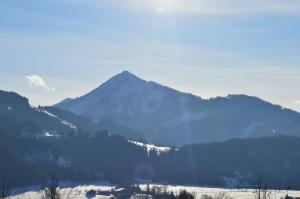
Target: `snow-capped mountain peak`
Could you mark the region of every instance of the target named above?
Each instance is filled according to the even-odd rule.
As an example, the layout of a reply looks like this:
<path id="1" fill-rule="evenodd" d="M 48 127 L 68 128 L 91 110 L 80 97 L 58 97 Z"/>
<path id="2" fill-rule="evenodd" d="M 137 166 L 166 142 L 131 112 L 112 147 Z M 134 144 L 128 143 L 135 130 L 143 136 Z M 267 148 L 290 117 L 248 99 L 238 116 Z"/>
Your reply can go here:
<path id="1" fill-rule="evenodd" d="M 131 83 L 146 82 L 128 71 L 124 71 L 114 76 L 107 81 L 99 87 L 97 88 L 101 88 L 109 85 L 113 85 L 126 84 Z"/>
<path id="2" fill-rule="evenodd" d="M 97 115 L 95 115 L 95 118 L 108 114 L 111 112 L 116 112 L 119 114 L 128 114 L 130 115 L 138 113 L 146 113 L 155 111 L 159 107 L 162 100 L 164 96 L 173 91 L 172 89 L 162 86 L 153 82 L 146 81 L 136 76 L 128 71 L 123 71 L 123 72 L 111 78 L 100 86 L 89 93 L 81 97 L 74 100 L 63 101 L 55 106 L 68 109 L 70 109 L 66 107 L 71 107 L 72 111 L 78 114 L 84 114 L 87 109 L 97 110 Z M 74 103 L 77 106 L 73 106 Z"/>
<path id="3" fill-rule="evenodd" d="M 124 71 L 114 76 L 94 90 L 90 93 L 101 92 L 102 92 L 103 89 L 113 89 L 120 88 L 120 89 L 125 87 L 134 89 L 136 85 L 143 85 L 147 83 L 146 81 L 141 79 L 128 71 Z"/>

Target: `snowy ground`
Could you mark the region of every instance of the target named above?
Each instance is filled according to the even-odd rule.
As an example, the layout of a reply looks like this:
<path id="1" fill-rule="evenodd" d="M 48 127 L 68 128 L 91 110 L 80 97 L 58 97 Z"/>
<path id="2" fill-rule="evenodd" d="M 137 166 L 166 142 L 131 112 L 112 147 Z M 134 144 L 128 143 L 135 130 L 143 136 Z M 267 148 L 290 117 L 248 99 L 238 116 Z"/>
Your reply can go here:
<path id="1" fill-rule="evenodd" d="M 197 196 L 195 197 L 200 199 L 202 195 L 207 195 L 214 196 L 219 193 L 224 192 L 226 192 L 231 198 L 236 199 L 254 199 L 255 197 L 255 190 L 251 189 L 237 189 L 209 188 L 203 187 L 183 186 L 177 186 L 169 185 L 167 190 L 172 191 L 175 193 L 179 193 L 181 189 L 182 190 L 186 190 L 196 195 Z M 285 196 L 286 194 L 286 190 L 269 190 L 267 193 L 270 197 L 267 198 L 274 199 L 280 199 L 280 198 Z M 300 191 L 289 191 L 289 195 L 292 196 L 300 196 Z M 145 189 L 147 185 L 141 185 L 140 184 L 141 188 Z M 158 186 L 162 186 L 164 185 L 160 185 Z"/>
<path id="2" fill-rule="evenodd" d="M 167 187 L 167 191 L 172 191 L 175 193 L 179 193 L 180 190 L 186 190 L 193 193 L 200 199 L 203 194 L 209 195 L 213 196 L 221 192 L 225 192 L 234 199 L 254 199 L 255 197 L 254 190 L 250 189 L 233 189 L 211 188 L 200 187 L 184 186 L 179 186 L 167 185 L 169 186 L 161 185 L 157 185 L 155 186 Z M 61 191 L 63 198 L 67 198 L 63 196 L 71 196 L 68 198 L 79 199 L 85 199 L 85 193 L 91 189 L 104 191 L 107 190 L 111 190 L 114 186 L 107 184 L 100 184 L 96 185 L 84 185 L 76 186 L 72 188 L 66 188 Z M 26 191 L 26 189 L 19 189 L 15 191 L 16 195 L 12 196 L 11 199 L 38 199 L 42 197 L 41 192 L 37 191 Z M 287 190 L 271 190 L 267 192 L 268 198 L 273 199 L 279 199 L 285 196 Z M 289 196 L 296 196 L 300 197 L 300 191 L 289 191 Z M 98 196 L 93 199 L 105 199 L 110 197 Z M 139 185 L 142 189 L 146 189 L 146 184 Z M 34 187 L 29 189 L 34 190 Z"/>

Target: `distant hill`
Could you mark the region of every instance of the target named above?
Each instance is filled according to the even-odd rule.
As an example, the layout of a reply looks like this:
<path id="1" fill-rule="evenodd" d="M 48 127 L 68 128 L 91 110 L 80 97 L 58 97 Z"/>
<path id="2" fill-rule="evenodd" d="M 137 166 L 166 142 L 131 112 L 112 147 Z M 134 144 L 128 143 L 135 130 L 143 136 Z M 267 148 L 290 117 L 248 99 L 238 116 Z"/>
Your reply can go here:
<path id="1" fill-rule="evenodd" d="M 300 138 L 294 137 L 278 136 L 269 138 L 236 139 L 218 143 L 190 145 L 162 152 L 150 151 L 119 136 L 112 135 L 106 132 L 99 132 L 92 136 L 82 135 L 75 135 L 61 138 L 43 137 L 39 139 L 24 137 L 12 137 L 0 135 L 0 177 L 7 180 L 13 186 L 40 184 L 45 183 L 53 173 L 61 180 L 80 182 L 107 180 L 117 184 L 132 183 L 137 179 L 152 180 L 153 182 L 164 183 L 194 185 L 221 187 L 225 186 L 236 187 L 254 187 L 261 176 L 263 180 L 263 186 L 282 189 L 289 187 L 300 189 L 299 177 L 300 157 Z"/>
<path id="2" fill-rule="evenodd" d="M 0 122 L 1 124 L 0 129 L 4 132 L 8 133 L 12 136 L 35 137 L 42 136 L 58 136 L 65 135 L 69 133 L 76 133 L 78 129 L 75 125 L 67 121 L 60 119 L 43 109 L 31 107 L 29 104 L 28 99 L 19 95 L 15 93 L 11 92 L 0 91 Z"/>
<path id="3" fill-rule="evenodd" d="M 141 133 L 123 126 L 104 118 L 98 121 L 90 119 L 52 107 L 31 107 L 29 104 L 28 99 L 12 92 L 0 91 L 0 130 L 4 133 L 6 133 L 12 136 L 33 137 L 55 136 L 53 137 L 65 136 L 80 133 L 92 134 L 101 130 L 107 130 L 113 134 L 121 135 L 130 139 L 144 140 L 144 139 Z"/>
<path id="4" fill-rule="evenodd" d="M 156 175 L 163 179 L 167 179 L 173 183 L 200 184 L 206 186 L 214 186 L 251 187 L 255 186 L 261 176 L 263 186 L 285 189 L 287 187 L 300 188 L 299 178 L 300 176 L 299 170 L 300 162 L 300 137 L 274 136 L 276 137 L 249 138 L 247 139 L 235 139 L 222 142 L 206 144 L 197 144 L 184 146 L 175 151 L 171 151 L 168 153 L 162 153 L 158 160 L 153 161 L 158 168 Z"/>
<path id="5" fill-rule="evenodd" d="M 110 120 L 132 129 L 142 132 L 148 141 L 155 143 L 167 145 L 180 145 L 196 143 L 203 143 L 227 140 L 233 138 L 241 138 L 280 135 L 289 135 L 300 136 L 300 115 L 299 113 L 262 100 L 256 97 L 244 95 L 230 95 L 226 97 L 219 97 L 207 100 L 191 94 L 180 92 L 171 88 L 150 81 L 146 81 L 141 79 L 127 71 L 123 71 L 87 94 L 75 99 L 67 99 L 55 105 L 55 107 L 75 113 L 96 120 L 104 117 Z"/>
<path id="6" fill-rule="evenodd" d="M 18 186 L 40 184 L 46 183 L 53 174 L 62 180 L 69 181 L 75 181 L 79 182 L 83 180 L 87 181 L 102 180 L 104 179 L 113 181 L 118 179 L 123 180 L 130 176 L 128 169 L 132 169 L 137 161 L 141 161 L 147 159 L 147 151 L 141 147 L 128 142 L 124 137 L 115 136 L 103 131 L 95 134 L 91 136 L 84 134 L 57 138 L 53 137 L 41 137 L 38 139 L 30 137 L 13 137 L 6 134 L 0 133 L 0 157 L 1 161 L 0 168 L 0 180 L 6 180 L 12 186 Z"/>

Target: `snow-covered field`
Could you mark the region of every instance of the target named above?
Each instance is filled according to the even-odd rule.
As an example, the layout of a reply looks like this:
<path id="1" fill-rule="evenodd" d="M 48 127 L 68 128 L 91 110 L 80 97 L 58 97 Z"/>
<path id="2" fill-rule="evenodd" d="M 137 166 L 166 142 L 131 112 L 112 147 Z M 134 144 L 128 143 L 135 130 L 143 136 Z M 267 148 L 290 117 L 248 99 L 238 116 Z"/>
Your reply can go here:
<path id="1" fill-rule="evenodd" d="M 110 191 L 114 186 L 107 182 L 98 182 L 100 183 L 91 184 L 75 185 L 72 183 L 63 183 L 63 184 L 66 188 L 61 189 L 59 192 L 61 196 L 62 199 L 68 198 L 75 199 L 86 199 L 85 195 L 87 191 L 92 190 Z M 33 186 L 35 187 L 27 187 L 15 189 L 11 191 L 12 195 L 11 193 L 10 199 L 41 199 L 43 195 L 43 194 L 42 190 L 41 192 L 38 186 Z M 110 197 L 100 196 L 102 197 L 95 197 L 95 199 L 105 199 Z"/>
<path id="2" fill-rule="evenodd" d="M 168 185 L 166 190 L 172 191 L 175 193 L 179 193 L 181 189 L 182 190 L 186 190 L 190 192 L 195 194 L 196 198 L 200 199 L 202 195 L 207 195 L 214 196 L 222 192 L 226 192 L 231 198 L 236 199 L 254 199 L 255 197 L 255 190 L 251 189 L 242 189 L 212 188 L 203 187 L 185 186 L 180 186 Z M 275 199 L 280 199 L 280 198 L 285 196 L 287 191 L 285 190 L 269 190 L 268 189 L 267 194 L 269 197 L 266 198 Z M 294 197 L 296 196 L 300 197 L 300 191 L 288 191 L 289 195 Z M 147 185 L 141 185 L 140 184 L 141 188 L 145 189 Z M 160 185 L 158 186 L 162 186 L 164 185 Z"/>
<path id="3" fill-rule="evenodd" d="M 167 185 L 169 186 L 161 185 L 154 185 L 157 186 L 166 187 L 168 191 L 172 191 L 176 194 L 181 190 L 186 190 L 196 195 L 196 198 L 200 199 L 202 195 L 207 195 L 214 196 L 221 192 L 226 192 L 231 198 L 236 199 L 255 199 L 255 190 L 251 189 L 233 189 L 213 188 L 199 187 L 185 186 L 181 186 Z M 107 184 L 99 184 L 97 185 L 82 185 L 76 186 L 72 188 L 66 188 L 61 190 L 62 198 L 67 198 L 63 197 L 69 195 L 69 198 L 78 199 L 86 199 L 85 195 L 87 191 L 92 190 L 97 190 L 106 191 L 111 190 L 114 186 Z M 14 191 L 16 194 L 10 198 L 15 199 L 38 199 L 42 197 L 42 193 L 36 190 L 34 191 L 26 191 L 26 189 L 19 189 Z M 267 193 L 267 198 L 274 199 L 280 199 L 286 195 L 286 190 L 268 190 Z M 289 191 L 289 195 L 295 197 L 297 196 L 300 197 L 300 191 Z M 104 199 L 110 197 L 104 196 L 98 196 L 93 199 Z M 143 189 L 146 189 L 147 184 L 142 184 L 139 186 Z M 34 190 L 33 188 L 30 189 Z"/>

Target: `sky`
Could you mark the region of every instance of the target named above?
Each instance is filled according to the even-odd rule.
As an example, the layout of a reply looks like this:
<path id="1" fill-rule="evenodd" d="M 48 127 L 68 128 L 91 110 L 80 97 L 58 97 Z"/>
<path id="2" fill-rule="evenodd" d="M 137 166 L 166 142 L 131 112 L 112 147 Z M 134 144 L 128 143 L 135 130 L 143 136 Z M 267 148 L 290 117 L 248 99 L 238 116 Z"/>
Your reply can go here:
<path id="1" fill-rule="evenodd" d="M 259 97 L 273 103 L 300 111 L 300 0 L 146 0 L 28 0 L 24 1 L 14 0 L 0 0 L 0 90 L 13 91 L 29 98 L 31 105 L 52 105 L 66 98 L 81 96 L 122 71 L 127 70 L 146 80 L 151 80 L 173 88 L 207 98 L 232 94 L 245 94 Z"/>

